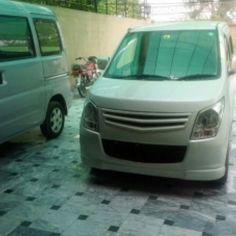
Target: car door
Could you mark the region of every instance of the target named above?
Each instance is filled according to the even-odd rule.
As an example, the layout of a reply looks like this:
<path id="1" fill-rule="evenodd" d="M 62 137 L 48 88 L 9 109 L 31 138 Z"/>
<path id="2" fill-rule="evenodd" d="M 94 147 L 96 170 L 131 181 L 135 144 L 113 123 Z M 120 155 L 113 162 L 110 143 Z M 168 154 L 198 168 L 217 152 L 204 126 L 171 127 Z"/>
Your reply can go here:
<path id="1" fill-rule="evenodd" d="M 40 58 L 36 56 L 36 52 L 31 29 L 32 22 L 26 17 L 6 16 L 0 14 L 0 142 L 8 139 L 16 134 L 21 132 L 29 128 L 38 123 L 42 119 L 43 93 L 43 88 L 44 84 L 43 77 L 42 64 Z"/>

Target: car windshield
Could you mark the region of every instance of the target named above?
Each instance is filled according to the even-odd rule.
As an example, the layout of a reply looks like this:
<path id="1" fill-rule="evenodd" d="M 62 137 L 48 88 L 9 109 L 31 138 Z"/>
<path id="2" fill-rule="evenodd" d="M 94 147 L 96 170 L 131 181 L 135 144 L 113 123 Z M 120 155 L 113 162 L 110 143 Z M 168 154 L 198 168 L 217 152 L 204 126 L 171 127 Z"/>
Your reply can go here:
<path id="1" fill-rule="evenodd" d="M 186 30 L 184 31 L 162 31 L 140 32 L 130 32 L 125 36 L 113 58 L 104 76 L 110 78 L 126 79 L 157 80 L 199 80 L 214 79 L 219 77 L 220 67 L 219 59 L 218 38 L 216 30 Z"/>

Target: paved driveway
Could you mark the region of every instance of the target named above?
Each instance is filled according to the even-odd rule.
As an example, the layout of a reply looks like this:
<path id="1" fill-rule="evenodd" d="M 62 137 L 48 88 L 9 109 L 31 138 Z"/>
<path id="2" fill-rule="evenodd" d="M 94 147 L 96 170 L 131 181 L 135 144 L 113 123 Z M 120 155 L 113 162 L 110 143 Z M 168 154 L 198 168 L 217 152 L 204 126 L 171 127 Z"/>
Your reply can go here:
<path id="1" fill-rule="evenodd" d="M 236 143 L 233 139 L 233 149 L 230 154 L 230 163 L 229 180 L 224 187 L 219 188 L 196 182 L 189 182 L 132 175 L 110 173 L 97 178 L 89 175 L 89 171 L 83 168 L 80 163 L 79 126 L 81 112 L 84 100 L 75 96 L 63 134 L 56 140 L 46 141 L 37 129 L 31 131 L 10 142 L 0 145 L 0 235 L 44 236 L 54 235 L 73 236 L 110 236 L 114 235 L 137 236 L 207 236 L 215 235 L 222 236 L 236 236 Z"/>

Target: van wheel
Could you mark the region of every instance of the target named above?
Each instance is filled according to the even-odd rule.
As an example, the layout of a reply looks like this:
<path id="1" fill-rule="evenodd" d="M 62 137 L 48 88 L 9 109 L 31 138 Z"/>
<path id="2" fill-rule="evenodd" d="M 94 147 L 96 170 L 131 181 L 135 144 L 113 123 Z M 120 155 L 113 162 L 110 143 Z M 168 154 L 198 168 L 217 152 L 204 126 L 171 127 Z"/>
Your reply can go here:
<path id="1" fill-rule="evenodd" d="M 64 127 L 65 115 L 64 109 L 60 102 L 55 101 L 51 101 L 48 106 L 46 117 L 43 123 L 40 127 L 42 133 L 46 138 L 51 139 L 58 137 L 61 133 Z"/>

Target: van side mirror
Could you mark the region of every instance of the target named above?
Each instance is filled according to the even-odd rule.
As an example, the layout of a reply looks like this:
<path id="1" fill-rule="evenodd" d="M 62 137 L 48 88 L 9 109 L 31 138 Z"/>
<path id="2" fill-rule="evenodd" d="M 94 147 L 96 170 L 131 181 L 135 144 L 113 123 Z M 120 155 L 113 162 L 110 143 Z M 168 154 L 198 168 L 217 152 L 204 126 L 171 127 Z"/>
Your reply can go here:
<path id="1" fill-rule="evenodd" d="M 230 74 L 232 74 L 236 73 L 236 54 L 233 54 L 231 61 Z"/>

